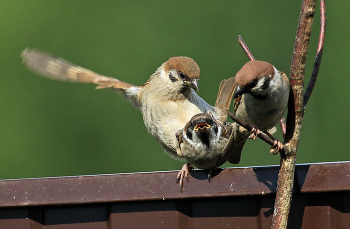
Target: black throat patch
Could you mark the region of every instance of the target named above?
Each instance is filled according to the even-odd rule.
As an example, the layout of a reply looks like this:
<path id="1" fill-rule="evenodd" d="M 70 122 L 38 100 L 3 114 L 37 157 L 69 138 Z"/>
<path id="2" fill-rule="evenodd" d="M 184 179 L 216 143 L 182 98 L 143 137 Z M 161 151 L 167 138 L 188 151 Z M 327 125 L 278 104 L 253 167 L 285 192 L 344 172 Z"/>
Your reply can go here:
<path id="1" fill-rule="evenodd" d="M 267 94 L 260 95 L 262 94 L 252 94 L 251 92 L 251 96 L 252 95 L 254 99 L 261 100 L 265 100 L 269 97 L 268 96 Z"/>
<path id="2" fill-rule="evenodd" d="M 210 135 L 208 131 L 204 131 L 206 132 L 199 133 L 198 136 L 203 144 L 207 146 L 209 149 L 210 147 L 210 141 L 209 139 Z"/>

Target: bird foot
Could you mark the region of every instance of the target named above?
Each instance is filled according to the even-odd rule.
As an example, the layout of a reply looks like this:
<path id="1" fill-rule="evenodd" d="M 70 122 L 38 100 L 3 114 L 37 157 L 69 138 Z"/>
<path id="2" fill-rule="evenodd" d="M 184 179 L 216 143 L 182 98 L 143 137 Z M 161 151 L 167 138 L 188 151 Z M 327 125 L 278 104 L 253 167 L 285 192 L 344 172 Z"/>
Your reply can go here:
<path id="1" fill-rule="evenodd" d="M 279 140 L 275 139 L 274 142 L 273 146 L 271 147 L 270 154 L 271 152 L 274 156 L 275 155 L 284 148 L 283 143 L 282 144 Z"/>
<path id="2" fill-rule="evenodd" d="M 189 171 L 192 171 L 193 169 L 193 168 L 190 163 L 185 163 L 187 164 L 184 164 L 182 168 L 179 172 L 177 176 L 177 178 L 176 182 L 179 183 L 180 187 L 181 194 L 183 191 L 184 183 L 184 179 L 186 179 L 188 183 L 189 181 Z"/>
<path id="3" fill-rule="evenodd" d="M 260 133 L 260 130 L 258 129 L 254 126 L 252 126 L 251 135 L 248 137 L 251 139 L 254 141 L 255 141 L 257 137 Z"/>

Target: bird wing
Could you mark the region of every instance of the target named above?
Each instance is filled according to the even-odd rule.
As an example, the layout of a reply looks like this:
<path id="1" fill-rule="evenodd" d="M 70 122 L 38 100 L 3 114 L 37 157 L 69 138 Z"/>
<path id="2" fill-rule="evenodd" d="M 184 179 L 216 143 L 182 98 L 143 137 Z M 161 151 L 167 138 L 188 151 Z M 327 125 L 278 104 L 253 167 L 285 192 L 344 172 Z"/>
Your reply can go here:
<path id="1" fill-rule="evenodd" d="M 236 146 L 235 147 L 233 150 L 233 151 L 231 155 L 228 159 L 229 162 L 233 164 L 238 164 L 240 161 L 243 148 L 247 139 L 245 139 L 245 140 Z"/>
<path id="2" fill-rule="evenodd" d="M 236 165 L 240 160 L 240 157 L 243 146 L 245 142 L 239 143 L 243 140 L 239 138 L 242 136 L 239 132 L 239 126 L 233 123 L 233 124 L 226 123 L 225 125 L 230 131 L 229 141 L 225 147 L 222 151 L 221 156 L 217 163 L 218 166 L 223 165 L 228 159 L 231 163 L 235 162 Z M 223 114 L 223 118 L 220 120 L 222 123 L 226 122 L 227 116 L 227 111 L 229 110 L 233 95 L 237 85 L 235 82 L 235 78 L 231 76 L 231 78 L 224 80 L 220 83 L 219 90 L 215 106 L 220 109 Z M 233 100 L 235 101 L 233 103 L 234 108 L 233 109 L 235 115 L 242 97 L 241 96 Z"/>
<path id="3" fill-rule="evenodd" d="M 117 79 L 100 75 L 94 72 L 71 63 L 61 58 L 49 53 L 35 49 L 26 48 L 22 53 L 21 56 L 24 65 L 30 70 L 42 76 L 52 79 L 56 80 L 72 82 L 93 83 L 98 85 L 96 89 L 107 88 L 111 88 L 118 89 L 124 91 L 129 88 L 134 87 L 138 88 L 138 87 L 127 83 Z"/>
<path id="4" fill-rule="evenodd" d="M 232 78 L 226 79 L 221 81 L 215 105 L 215 107 L 219 108 L 223 114 L 224 114 L 222 119 L 218 121 L 221 121 L 223 124 L 226 120 L 227 116 L 227 111 L 229 110 L 234 91 L 237 85 L 236 85 L 234 77 L 230 77 Z"/>

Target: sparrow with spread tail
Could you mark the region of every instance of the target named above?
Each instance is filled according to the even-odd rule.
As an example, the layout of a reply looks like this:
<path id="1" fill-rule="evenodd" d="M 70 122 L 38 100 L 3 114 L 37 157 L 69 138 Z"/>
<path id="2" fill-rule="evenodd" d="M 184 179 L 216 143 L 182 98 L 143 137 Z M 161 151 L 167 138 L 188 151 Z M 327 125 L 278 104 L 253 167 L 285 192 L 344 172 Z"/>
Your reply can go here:
<path id="1" fill-rule="evenodd" d="M 173 57 L 161 65 L 143 86 L 135 86 L 117 79 L 101 75 L 73 64 L 49 53 L 33 49 L 26 48 L 22 53 L 23 64 L 32 71 L 40 75 L 56 80 L 98 84 L 97 89 L 106 88 L 110 88 L 121 92 L 125 97 L 129 101 L 142 112 L 144 123 L 149 133 L 155 137 L 158 142 L 171 157 L 182 160 L 184 158 L 178 155 L 176 150 L 178 143 L 176 136 L 177 131 L 183 128 L 190 119 L 196 114 L 210 111 L 216 119 L 222 119 L 226 114 L 216 107 L 210 105 L 195 93 L 198 91 L 198 82 L 200 78 L 200 69 L 195 61 L 188 57 Z"/>

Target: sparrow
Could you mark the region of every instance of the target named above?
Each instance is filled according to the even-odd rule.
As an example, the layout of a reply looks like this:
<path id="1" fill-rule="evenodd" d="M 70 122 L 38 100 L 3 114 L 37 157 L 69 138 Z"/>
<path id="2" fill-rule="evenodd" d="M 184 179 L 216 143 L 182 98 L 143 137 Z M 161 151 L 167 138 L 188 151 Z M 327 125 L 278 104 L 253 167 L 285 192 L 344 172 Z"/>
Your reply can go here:
<path id="1" fill-rule="evenodd" d="M 221 119 L 228 114 L 222 112 L 219 108 L 211 106 L 207 102 L 197 95 L 198 89 L 198 82 L 200 78 L 200 69 L 196 62 L 191 58 L 182 56 L 170 58 L 158 68 L 142 86 L 136 86 L 114 78 L 101 75 L 89 70 L 73 64 L 61 58 L 49 53 L 35 49 L 26 48 L 21 55 L 24 65 L 30 70 L 38 74 L 51 79 L 72 82 L 91 83 L 98 84 L 97 89 L 110 88 L 119 92 L 130 102 L 137 108 L 141 110 L 144 123 L 149 133 L 154 136 L 165 152 L 175 159 L 184 160 L 184 157 L 178 155 L 176 150 L 178 143 L 176 133 L 185 126 L 188 121 L 195 115 L 201 113 L 211 112 L 216 119 Z"/>
<path id="2" fill-rule="evenodd" d="M 234 77 L 222 81 L 220 85 L 215 107 L 221 110 L 224 115 L 221 119 L 216 119 L 211 111 L 198 114 L 192 117 L 183 129 L 179 130 L 176 134 L 178 141 L 177 151 L 178 155 L 184 158 L 188 163 L 184 164 L 177 177 L 177 183 L 179 183 L 181 193 L 183 190 L 184 182 L 185 178 L 189 182 L 189 171 L 193 169 L 192 165 L 200 169 L 208 170 L 208 181 L 210 182 L 213 170 L 217 168 L 226 162 L 236 147 L 251 134 L 251 133 L 238 125 L 227 122 L 227 115 L 236 85 Z"/>
<path id="3" fill-rule="evenodd" d="M 290 85 L 289 80 L 285 73 L 279 71 L 270 63 L 263 61 L 254 60 L 246 63 L 237 73 L 235 77 L 235 81 L 236 85 L 233 97 L 234 97 L 234 105 L 233 114 L 242 121 L 254 127 L 255 129 L 254 133 L 250 136 L 255 140 L 257 132 L 262 131 L 274 140 L 274 145 L 272 148 L 271 153 L 277 153 L 284 145 L 270 134 L 275 131 L 275 126 L 281 119 L 287 107 L 290 89 Z M 240 162 L 241 151 L 246 141 L 245 139 L 234 151 L 228 160 L 230 162 L 235 164 Z"/>

